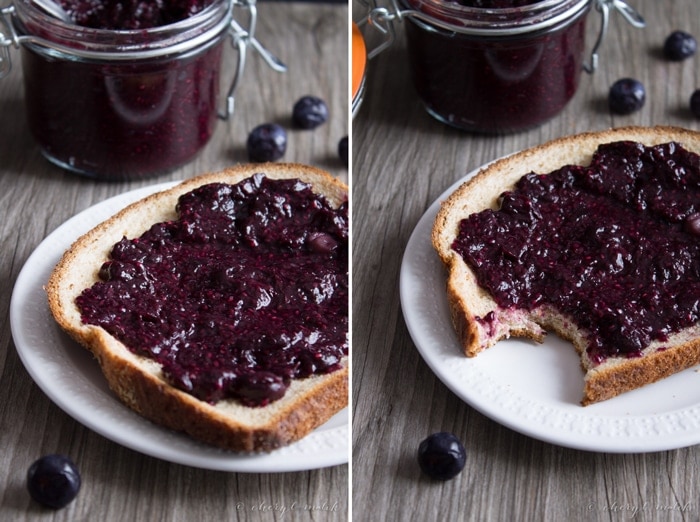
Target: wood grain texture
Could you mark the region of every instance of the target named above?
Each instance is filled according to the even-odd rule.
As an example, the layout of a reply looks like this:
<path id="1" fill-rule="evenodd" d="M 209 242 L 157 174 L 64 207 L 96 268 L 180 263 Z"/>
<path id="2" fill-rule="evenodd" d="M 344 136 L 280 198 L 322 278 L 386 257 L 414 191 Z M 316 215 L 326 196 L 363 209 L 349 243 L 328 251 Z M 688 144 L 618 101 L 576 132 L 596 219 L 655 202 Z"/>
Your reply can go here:
<path id="1" fill-rule="evenodd" d="M 491 160 L 563 135 L 615 126 L 665 124 L 700 129 L 700 121 L 691 116 L 687 103 L 693 90 L 700 87 L 700 55 L 681 63 L 666 62 L 660 55 L 664 39 L 675 28 L 700 36 L 700 18 L 695 0 L 629 0 L 649 21 L 645 30 L 634 29 L 615 16 L 601 50 L 600 69 L 593 75 L 584 74 L 575 98 L 558 117 L 528 132 L 499 136 L 484 136 L 455 130 L 436 122 L 423 110 L 412 88 L 401 22 L 397 26 L 398 41 L 368 63 L 366 99 L 353 122 L 353 463 L 352 511 L 356 520 L 385 520 L 660 521 L 700 520 L 700 446 L 648 454 L 613 454 L 585 452 L 558 447 L 523 436 L 496 423 L 464 404 L 432 374 L 413 344 L 402 317 L 398 288 L 401 257 L 412 230 L 426 209 L 446 188 L 475 168 Z M 415 458 L 418 445 L 429 433 L 446 430 L 461 437 L 468 454 L 466 468 L 457 478 L 440 484 L 421 475 Z M 607 91 L 615 79 L 636 76 L 647 87 L 647 101 L 642 111 L 625 117 L 612 115 L 607 111 Z M 591 46 L 598 32 L 598 19 L 590 14 L 587 41 Z M 360 3 L 353 6 L 353 20 L 360 20 L 364 14 Z"/>
<path id="2" fill-rule="evenodd" d="M 256 54 L 250 53 L 236 97 L 236 111 L 231 121 L 219 123 L 214 137 L 197 158 L 186 166 L 154 179 L 119 183 L 99 183 L 64 172 L 45 161 L 34 143 L 25 122 L 22 71 L 18 53 L 13 51 L 14 66 L 10 75 L 0 81 L 0 265 L 0 448 L 0 520 L 92 520 L 179 521 L 206 520 L 347 520 L 349 467 L 345 465 L 305 472 L 274 474 L 241 474 L 217 472 L 176 465 L 134 452 L 110 441 L 82 426 L 55 406 L 33 382 L 20 362 L 12 340 L 9 321 L 10 298 L 15 279 L 29 255 L 50 232 L 76 213 L 111 196 L 154 183 L 181 179 L 246 161 L 245 140 L 254 126 L 271 120 L 288 128 L 288 148 L 284 160 L 310 164 L 325 169 L 347 182 L 349 173 L 337 155 L 337 142 L 348 133 L 347 69 L 349 8 L 345 4 L 259 2 L 258 39 L 290 67 L 284 75 L 270 70 Z M 32 461 L 49 452 L 68 453 L 79 465 L 84 482 L 77 500 L 58 512 L 46 511 L 30 500 L 25 488 L 25 473 Z M 292 130 L 290 117 L 294 101 L 305 94 L 317 95 L 328 102 L 331 114 L 329 122 L 313 131 Z M 230 79 L 235 54 L 231 51 L 223 67 L 223 76 Z M 311 511 L 313 506 L 327 509 Z"/>

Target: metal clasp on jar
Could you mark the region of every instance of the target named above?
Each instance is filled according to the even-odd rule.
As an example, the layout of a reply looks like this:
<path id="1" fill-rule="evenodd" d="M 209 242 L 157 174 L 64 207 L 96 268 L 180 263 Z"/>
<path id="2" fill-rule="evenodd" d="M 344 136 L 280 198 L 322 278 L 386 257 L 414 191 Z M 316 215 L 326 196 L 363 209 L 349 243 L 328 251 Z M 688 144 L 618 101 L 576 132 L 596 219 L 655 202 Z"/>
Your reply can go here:
<path id="1" fill-rule="evenodd" d="M 595 8 L 601 15 L 601 25 L 597 39 L 592 49 L 590 62 L 582 66 L 587 73 L 592 73 L 598 68 L 598 53 L 608 29 L 610 13 L 611 10 L 619 12 L 625 19 L 629 23 L 634 27 L 639 28 L 644 28 L 646 23 L 643 17 L 623 0 L 595 0 Z"/>
<path id="2" fill-rule="evenodd" d="M 231 117 L 234 111 L 235 104 L 234 93 L 240 81 L 246 63 L 247 50 L 249 46 L 260 54 L 266 63 L 274 70 L 278 72 L 286 72 L 287 67 L 284 63 L 261 44 L 255 37 L 255 31 L 257 23 L 257 13 L 256 0 L 233 0 L 234 7 L 240 6 L 247 10 L 248 19 L 245 28 L 236 20 L 235 15 L 231 17 L 229 33 L 231 38 L 232 46 L 239 52 L 238 60 L 232 81 L 226 96 L 225 110 L 219 112 L 219 117 L 225 120 Z"/>
<path id="3" fill-rule="evenodd" d="M 367 59 L 370 60 L 392 45 L 396 38 L 396 32 L 394 26 L 394 20 L 401 19 L 403 12 L 394 0 L 391 1 L 393 8 L 379 7 L 377 5 L 376 0 L 355 0 L 366 8 L 367 15 L 356 21 L 356 25 L 360 28 L 368 24 L 383 35 L 383 40 L 371 49 L 367 49 Z"/>
<path id="4" fill-rule="evenodd" d="M 16 34 L 9 19 L 14 10 L 14 5 L 0 9 L 0 37 L 0 79 L 6 76 L 10 71 L 12 67 L 10 48 L 11 46 L 18 47 L 19 45 Z M 9 37 L 5 36 L 7 33 Z"/>

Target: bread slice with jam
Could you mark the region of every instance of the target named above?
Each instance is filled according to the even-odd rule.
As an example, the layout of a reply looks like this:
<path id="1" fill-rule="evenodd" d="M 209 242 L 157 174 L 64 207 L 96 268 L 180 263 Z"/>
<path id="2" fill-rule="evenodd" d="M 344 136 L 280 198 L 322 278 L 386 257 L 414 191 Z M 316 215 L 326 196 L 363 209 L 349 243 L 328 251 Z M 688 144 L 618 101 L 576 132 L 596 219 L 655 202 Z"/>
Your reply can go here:
<path id="1" fill-rule="evenodd" d="M 540 295 L 529 296 L 530 301 L 497 301 L 498 285 L 516 285 L 537 270 L 526 268 L 532 272 L 521 277 L 512 275 L 520 270 L 520 251 L 506 253 L 514 260 L 507 270 L 489 274 L 495 281 L 481 283 L 478 272 L 483 269 L 475 263 L 474 256 L 484 256 L 481 243 L 475 242 L 463 248 L 457 241 L 461 227 L 475 226 L 474 216 L 497 215 L 505 198 L 511 198 L 514 190 L 529 174 L 532 183 L 538 183 L 538 176 L 549 176 L 566 166 L 588 166 L 601 145 L 623 142 L 648 146 L 677 144 L 687 151 L 700 154 L 700 133 L 684 129 L 667 127 L 627 127 L 564 137 L 509 156 L 490 164 L 452 193 L 441 205 L 432 230 L 432 243 L 447 270 L 446 290 L 452 321 L 466 356 L 473 357 L 503 339 L 515 336 L 541 342 L 548 330 L 571 342 L 580 355 L 584 375 L 583 406 L 606 400 L 700 364 L 700 257 L 697 252 L 700 237 L 687 226 L 684 240 L 688 246 L 679 257 L 686 257 L 679 288 L 683 288 L 686 307 L 681 327 L 648 339 L 635 348 L 626 351 L 620 348 L 629 341 L 624 327 L 618 333 L 617 342 L 607 338 L 607 345 L 593 347 L 595 332 L 583 325 L 592 324 L 586 314 L 597 306 L 595 294 L 605 298 L 604 290 L 593 290 L 589 296 L 591 307 L 562 309 Z M 700 220 L 700 162 L 694 158 L 688 169 L 694 172 L 686 178 L 692 181 L 691 186 L 676 187 L 687 205 L 681 210 L 680 223 L 668 226 L 673 232 L 683 234 L 683 219 Z M 550 292 L 557 293 L 557 279 L 566 280 L 566 267 L 554 264 L 553 268 L 534 277 L 548 278 Z M 596 174 L 606 197 L 617 188 L 606 186 L 605 169 Z M 620 307 L 636 313 L 636 301 L 621 303 Z M 662 310 L 642 310 L 646 318 L 661 315 Z M 466 254 L 468 261 L 455 249 L 472 248 L 475 252 Z M 486 257 L 477 263 L 494 266 L 495 261 Z M 584 210 L 571 207 L 566 213 L 575 216 Z M 595 231 L 596 218 L 594 213 L 587 226 Z M 667 299 L 669 309 L 675 306 L 672 292 Z M 531 238 L 530 249 L 544 248 Z M 594 270 L 576 261 L 582 272 Z M 577 257 L 569 252 L 560 255 L 561 259 Z M 604 276 L 615 284 L 615 275 L 611 273 Z M 618 157 L 621 165 L 629 160 Z M 624 242 L 630 238 L 616 238 Z M 677 145 L 668 145 L 673 151 Z M 600 270 L 600 263 L 593 268 Z"/>
<path id="2" fill-rule="evenodd" d="M 181 196 L 206 185 L 220 183 L 232 186 L 259 174 L 271 180 L 298 180 L 310 186 L 312 192 L 323 197 L 331 208 L 337 209 L 347 205 L 348 193 L 346 185 L 324 171 L 306 165 L 277 163 L 243 165 L 189 179 L 169 189 L 152 195 L 132 204 L 79 238 L 63 256 L 52 273 L 46 287 L 50 309 L 56 321 L 72 338 L 92 352 L 111 388 L 121 401 L 144 417 L 158 424 L 186 434 L 199 441 L 225 449 L 242 452 L 267 452 L 299 440 L 347 406 L 348 396 L 348 358 L 346 341 L 345 352 L 331 372 L 313 372 L 303 378 L 293 378 L 287 382 L 286 392 L 279 398 L 253 405 L 231 397 L 220 400 L 204 400 L 173 384 L 164 374 L 163 366 L 150 357 L 136 353 L 101 326 L 85 323 L 75 299 L 100 280 L 100 270 L 107 261 L 114 246 L 124 238 L 137 238 L 157 223 L 171 222 L 177 218 L 176 207 Z"/>

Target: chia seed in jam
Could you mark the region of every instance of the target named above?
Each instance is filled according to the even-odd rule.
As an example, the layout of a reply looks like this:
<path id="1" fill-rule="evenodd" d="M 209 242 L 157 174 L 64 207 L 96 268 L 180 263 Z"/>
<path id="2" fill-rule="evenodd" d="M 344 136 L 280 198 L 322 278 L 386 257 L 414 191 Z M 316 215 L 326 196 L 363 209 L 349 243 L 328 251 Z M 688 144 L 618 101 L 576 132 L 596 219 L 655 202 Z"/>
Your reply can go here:
<path id="1" fill-rule="evenodd" d="M 291 380 L 337 371 L 348 352 L 348 203 L 336 209 L 300 180 L 271 180 L 260 173 L 236 185 L 208 184 L 180 197 L 177 207 L 178 219 L 154 225 L 139 238 L 118 241 L 99 273 L 100 281 L 76 298 L 84 323 L 101 326 L 137 354 L 161 363 L 165 377 L 172 385 L 210 403 L 232 398 L 250 406 L 263 406 L 283 396 Z"/>
<path id="2" fill-rule="evenodd" d="M 486 210 L 463 219 L 453 247 L 474 270 L 480 285 L 490 292 L 500 307 L 532 310 L 548 305 L 570 317 L 578 327 L 587 332 L 589 343 L 588 355 L 595 365 L 615 356 L 637 357 L 651 341 L 665 341 L 669 335 L 700 322 L 700 230 L 696 227 L 700 209 L 700 156 L 672 143 L 649 147 L 633 142 L 619 142 L 600 146 L 590 166 L 566 166 L 547 175 L 532 173 L 523 177 L 512 191 L 504 192 L 499 210 Z"/>

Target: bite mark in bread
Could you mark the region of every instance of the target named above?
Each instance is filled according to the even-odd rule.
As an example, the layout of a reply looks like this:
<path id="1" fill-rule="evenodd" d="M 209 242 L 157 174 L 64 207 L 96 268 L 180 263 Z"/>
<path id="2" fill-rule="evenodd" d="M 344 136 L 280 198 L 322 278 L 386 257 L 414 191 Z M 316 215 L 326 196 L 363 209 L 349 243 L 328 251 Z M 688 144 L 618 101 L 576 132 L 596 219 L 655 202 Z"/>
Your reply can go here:
<path id="1" fill-rule="evenodd" d="M 501 340 L 510 337 L 527 337 L 540 342 L 546 330 L 553 331 L 573 344 L 580 355 L 584 376 L 583 405 L 592 404 L 656 381 L 700 363 L 700 326 L 696 323 L 662 341 L 653 341 L 636 357 L 611 357 L 601 364 L 588 358 L 586 333 L 577 327 L 575 321 L 548 307 L 542 307 L 527 311 L 516 307 L 505 309 L 498 306 L 492 296 L 479 285 L 474 272 L 452 247 L 461 219 L 486 209 L 498 209 L 500 195 L 513 187 L 520 178 L 532 172 L 550 173 L 565 165 L 587 165 L 600 144 L 621 141 L 631 141 L 649 145 L 677 142 L 690 151 L 700 153 L 700 133 L 678 128 L 658 127 L 649 128 L 631 127 L 565 137 L 524 151 L 495 162 L 460 187 L 442 203 L 433 227 L 432 243 L 448 271 L 447 296 L 453 321 L 466 355 L 472 357 Z"/>

